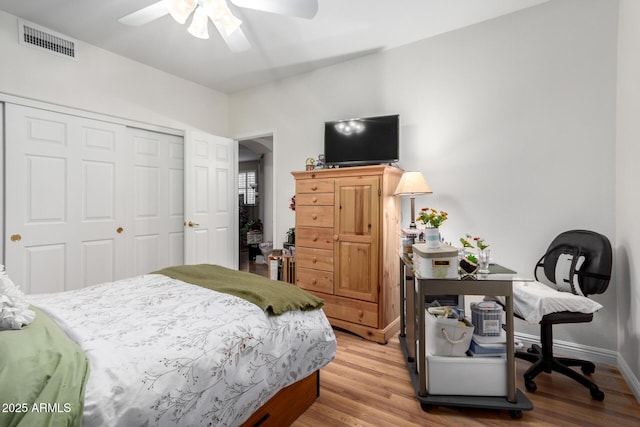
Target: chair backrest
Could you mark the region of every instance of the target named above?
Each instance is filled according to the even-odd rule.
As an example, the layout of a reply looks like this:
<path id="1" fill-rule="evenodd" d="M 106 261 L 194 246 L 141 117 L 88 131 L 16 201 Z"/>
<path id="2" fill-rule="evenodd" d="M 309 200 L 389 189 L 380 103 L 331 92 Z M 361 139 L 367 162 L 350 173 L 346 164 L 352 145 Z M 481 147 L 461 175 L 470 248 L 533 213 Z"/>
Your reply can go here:
<path id="1" fill-rule="evenodd" d="M 537 264 L 534 273 L 537 279 L 538 268 L 542 268 L 547 279 L 556 284 L 556 266 L 560 258 L 568 254 L 573 255 L 573 261 L 571 265 L 571 281 L 575 273 L 582 295 L 597 294 L 604 293 L 609 284 L 612 266 L 612 249 L 609 239 L 605 236 L 594 231 L 582 230 L 571 230 L 559 234 L 551 243 L 545 253 Z M 583 256 L 585 261 L 577 268 L 576 261 Z"/>

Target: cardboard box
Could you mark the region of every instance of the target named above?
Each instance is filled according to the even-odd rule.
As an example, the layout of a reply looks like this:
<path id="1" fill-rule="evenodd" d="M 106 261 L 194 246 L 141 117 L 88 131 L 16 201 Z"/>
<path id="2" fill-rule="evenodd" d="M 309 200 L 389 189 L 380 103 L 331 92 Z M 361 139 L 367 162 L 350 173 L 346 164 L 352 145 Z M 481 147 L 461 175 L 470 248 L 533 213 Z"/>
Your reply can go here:
<path id="1" fill-rule="evenodd" d="M 429 248 L 424 244 L 413 244 L 413 253 L 414 269 L 416 277 L 424 279 L 433 279 L 454 278 L 458 278 L 458 249 L 446 244 L 441 244 L 439 248 Z"/>

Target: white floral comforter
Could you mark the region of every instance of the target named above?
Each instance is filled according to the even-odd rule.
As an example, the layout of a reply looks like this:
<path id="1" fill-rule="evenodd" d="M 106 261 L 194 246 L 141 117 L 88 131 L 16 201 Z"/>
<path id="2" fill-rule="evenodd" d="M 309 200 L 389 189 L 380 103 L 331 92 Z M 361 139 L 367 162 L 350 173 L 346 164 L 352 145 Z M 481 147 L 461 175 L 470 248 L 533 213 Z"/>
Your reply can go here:
<path id="1" fill-rule="evenodd" d="M 240 424 L 281 389 L 301 379 L 330 362 L 335 357 L 336 345 L 335 336 L 322 310 L 287 312 L 279 316 L 269 316 L 255 305 L 237 297 L 216 292 L 160 275 L 151 274 L 67 292 L 27 296 L 29 302 L 50 314 L 82 348 L 90 361 L 90 372 L 85 393 L 83 426 L 234 426 Z"/>

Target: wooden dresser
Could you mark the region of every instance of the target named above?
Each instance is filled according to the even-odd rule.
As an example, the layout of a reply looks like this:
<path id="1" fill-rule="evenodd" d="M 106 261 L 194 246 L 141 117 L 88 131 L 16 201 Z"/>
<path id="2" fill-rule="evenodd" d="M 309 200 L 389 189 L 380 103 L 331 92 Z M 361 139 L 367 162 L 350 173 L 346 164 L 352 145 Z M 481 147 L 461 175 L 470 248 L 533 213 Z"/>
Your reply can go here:
<path id="1" fill-rule="evenodd" d="M 400 246 L 400 200 L 393 193 L 403 173 L 401 169 L 385 166 L 364 166 L 358 167 L 292 172 L 296 182 L 296 284 L 325 300 L 324 310 L 332 325 L 352 332 L 372 341 L 384 343 L 399 330 L 399 269 L 398 250 Z"/>

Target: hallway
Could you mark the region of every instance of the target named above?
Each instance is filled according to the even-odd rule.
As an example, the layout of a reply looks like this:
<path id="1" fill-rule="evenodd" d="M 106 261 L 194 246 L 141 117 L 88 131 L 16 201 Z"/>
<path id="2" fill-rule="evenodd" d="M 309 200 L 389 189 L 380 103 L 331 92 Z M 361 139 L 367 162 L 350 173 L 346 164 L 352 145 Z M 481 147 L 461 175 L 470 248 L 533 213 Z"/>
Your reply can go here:
<path id="1" fill-rule="evenodd" d="M 268 267 L 266 263 L 262 264 L 257 263 L 250 261 L 249 256 L 249 250 L 245 248 L 241 250 L 239 256 L 239 270 L 242 271 L 249 272 L 263 276 L 268 277 Z"/>

